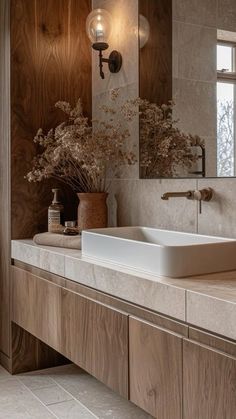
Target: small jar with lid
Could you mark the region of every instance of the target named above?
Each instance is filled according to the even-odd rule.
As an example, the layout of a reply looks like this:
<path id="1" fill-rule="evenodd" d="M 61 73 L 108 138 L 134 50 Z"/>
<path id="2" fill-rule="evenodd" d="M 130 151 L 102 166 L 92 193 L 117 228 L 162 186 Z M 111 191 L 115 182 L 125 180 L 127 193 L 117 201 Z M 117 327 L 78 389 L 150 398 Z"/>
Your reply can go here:
<path id="1" fill-rule="evenodd" d="M 65 235 L 72 235 L 70 236 L 78 235 L 79 233 L 78 228 L 76 226 L 76 221 L 66 221 L 65 223 L 65 227 L 63 233 Z"/>

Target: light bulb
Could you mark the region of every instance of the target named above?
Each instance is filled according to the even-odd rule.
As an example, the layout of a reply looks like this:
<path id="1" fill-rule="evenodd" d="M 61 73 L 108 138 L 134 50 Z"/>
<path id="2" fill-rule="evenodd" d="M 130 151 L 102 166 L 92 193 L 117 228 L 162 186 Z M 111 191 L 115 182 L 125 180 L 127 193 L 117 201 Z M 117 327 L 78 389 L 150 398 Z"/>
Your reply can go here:
<path id="1" fill-rule="evenodd" d="M 92 44 L 103 43 L 108 44 L 108 41 L 111 35 L 112 29 L 112 19 L 110 14 L 104 9 L 94 9 L 88 16 L 86 22 L 86 28 L 87 34 L 92 43 Z"/>

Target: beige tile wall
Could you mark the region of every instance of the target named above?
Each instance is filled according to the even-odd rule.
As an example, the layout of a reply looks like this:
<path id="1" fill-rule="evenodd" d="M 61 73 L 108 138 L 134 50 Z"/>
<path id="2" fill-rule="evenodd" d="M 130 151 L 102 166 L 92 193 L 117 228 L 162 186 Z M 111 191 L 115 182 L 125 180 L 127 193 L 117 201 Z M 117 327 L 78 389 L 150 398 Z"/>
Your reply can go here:
<path id="1" fill-rule="evenodd" d="M 236 179 L 208 179 L 199 181 L 192 179 L 160 180 L 139 180 L 138 164 L 130 170 L 121 171 L 119 180 L 111 180 L 109 203 L 109 215 L 110 225 L 137 225 L 150 226 L 198 233 L 236 237 Z M 93 51 L 93 109 L 94 115 L 99 116 L 99 104 L 106 102 L 110 89 L 120 87 L 123 98 L 138 96 L 138 51 L 135 30 L 138 20 L 138 0 L 93 0 L 93 6 L 108 8 L 115 18 L 115 33 L 111 46 L 121 51 L 123 56 L 123 66 L 120 73 L 113 75 L 106 71 L 104 81 L 99 79 L 97 53 Z M 215 146 L 214 139 L 216 135 L 213 111 L 215 112 L 215 76 L 210 65 L 206 73 L 197 52 L 189 50 L 191 59 L 182 55 L 174 57 L 174 88 L 177 95 L 181 89 L 181 98 L 179 102 L 179 108 L 184 116 L 183 127 L 206 137 L 212 145 L 212 153 Z M 175 32 L 184 25 L 184 35 L 179 34 L 175 41 L 182 49 L 188 40 L 188 34 L 195 38 L 196 49 L 203 45 L 212 45 L 217 25 L 225 29 L 226 24 L 236 27 L 229 12 L 226 17 L 221 12 L 226 0 L 174 0 L 173 5 Z M 198 212 L 198 204 L 184 199 L 161 200 L 162 193 L 166 191 L 178 191 L 205 187 L 210 186 L 215 190 L 214 200 L 208 203 L 203 203 L 202 214 Z M 131 142 L 138 145 L 138 125 L 132 127 L 132 137 Z M 215 59 L 214 53 L 209 57 L 204 47 L 200 55 L 210 62 Z M 201 75 L 201 79 L 195 79 L 197 65 Z M 215 162 L 213 161 L 211 170 L 215 170 Z M 217 2 L 219 18 L 217 22 Z M 231 7 L 235 8 L 233 0 Z M 197 114 L 197 118 L 192 117 Z"/>

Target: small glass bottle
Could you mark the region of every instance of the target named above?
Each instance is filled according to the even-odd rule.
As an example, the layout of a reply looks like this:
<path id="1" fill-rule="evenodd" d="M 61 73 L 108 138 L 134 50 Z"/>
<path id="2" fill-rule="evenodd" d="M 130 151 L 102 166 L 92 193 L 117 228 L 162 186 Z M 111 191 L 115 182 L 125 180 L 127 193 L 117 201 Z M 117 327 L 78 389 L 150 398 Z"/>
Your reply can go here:
<path id="1" fill-rule="evenodd" d="M 59 199 L 59 189 L 52 189 L 53 195 L 54 193 L 52 204 L 49 206 L 48 211 L 48 231 L 52 233 L 56 233 L 61 232 L 63 223 L 64 209 L 63 205 L 62 204 Z"/>

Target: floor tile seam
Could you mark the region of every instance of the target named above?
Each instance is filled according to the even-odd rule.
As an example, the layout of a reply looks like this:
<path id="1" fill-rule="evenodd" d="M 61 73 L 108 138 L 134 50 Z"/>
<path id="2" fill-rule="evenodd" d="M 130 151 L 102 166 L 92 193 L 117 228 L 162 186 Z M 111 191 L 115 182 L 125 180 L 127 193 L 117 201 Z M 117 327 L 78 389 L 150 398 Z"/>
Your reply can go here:
<path id="1" fill-rule="evenodd" d="M 55 386 L 55 385 L 54 381 L 51 385 L 47 385 L 33 388 L 27 386 L 21 378 L 17 378 L 19 379 L 21 383 L 25 385 L 27 389 L 31 390 L 31 392 L 33 392 L 39 390 L 49 389 Z"/>
<path id="2" fill-rule="evenodd" d="M 57 419 L 59 419 L 58 416 L 53 413 L 39 398 L 40 397 L 38 397 L 33 393 L 31 389 L 29 389 L 22 381 L 21 382 L 19 378 L 17 378 L 18 380 L 26 389 L 35 399 L 39 401 L 42 406 L 51 414 Z"/>
<path id="3" fill-rule="evenodd" d="M 60 384 L 54 379 L 55 378 L 50 377 L 56 384 L 68 394 L 72 397 L 73 401 L 74 400 L 86 410 L 93 416 L 95 417 L 93 418 L 99 419 L 98 416 L 97 416 L 91 411 L 79 400 L 74 396 Z"/>

